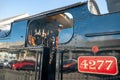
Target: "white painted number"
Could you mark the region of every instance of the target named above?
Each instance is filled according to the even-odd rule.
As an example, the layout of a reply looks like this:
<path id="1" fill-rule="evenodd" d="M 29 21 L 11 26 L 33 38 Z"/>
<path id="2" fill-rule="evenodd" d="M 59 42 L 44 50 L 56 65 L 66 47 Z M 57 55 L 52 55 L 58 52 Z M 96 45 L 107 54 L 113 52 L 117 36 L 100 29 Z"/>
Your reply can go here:
<path id="1" fill-rule="evenodd" d="M 88 66 L 87 60 L 83 60 L 80 65 L 84 67 L 84 69 L 89 69 L 87 68 Z"/>
<path id="2" fill-rule="evenodd" d="M 113 62 L 112 60 L 96 60 L 98 61 L 94 60 L 83 60 L 80 64 L 81 67 L 82 65 L 84 69 L 96 70 L 94 69 L 101 70 L 105 64 L 106 65 L 107 65 L 105 69 L 108 70 L 110 70 L 111 66 L 112 66 Z"/>
<path id="3" fill-rule="evenodd" d="M 109 61 L 111 60 L 107 61 L 106 62 L 106 63 L 110 63 L 109 64 L 106 69 L 109 70 L 110 70 L 111 64 L 112 66 L 113 61 Z"/>
<path id="4" fill-rule="evenodd" d="M 100 63 L 98 67 L 98 70 L 100 70 L 104 63 L 104 61 L 103 60 L 99 60 L 96 62 Z"/>
<path id="5" fill-rule="evenodd" d="M 96 66 L 96 61 L 92 60 L 90 60 L 89 63 L 90 67 L 89 65 L 89 69 L 94 69 L 92 70 L 96 69 L 95 64 Z"/>

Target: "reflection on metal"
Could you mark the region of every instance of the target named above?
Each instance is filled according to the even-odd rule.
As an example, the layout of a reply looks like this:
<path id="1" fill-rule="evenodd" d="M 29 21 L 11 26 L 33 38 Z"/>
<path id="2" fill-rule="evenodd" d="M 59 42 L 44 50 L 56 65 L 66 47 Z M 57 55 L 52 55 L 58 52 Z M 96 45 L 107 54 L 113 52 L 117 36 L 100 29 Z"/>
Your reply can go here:
<path id="1" fill-rule="evenodd" d="M 118 43 L 119 41 L 119 35 L 117 34 L 113 35 L 111 34 L 108 36 L 99 36 L 89 37 L 89 38 L 85 36 L 85 34 L 98 33 L 108 32 L 106 33 L 117 31 L 119 30 L 119 22 L 118 24 L 119 18 L 119 12 L 118 14 L 99 16 L 95 16 L 90 14 L 87 7 L 87 4 L 83 4 L 85 5 L 78 6 L 75 8 L 71 8 L 67 10 L 64 11 L 64 13 L 63 12 L 55 15 L 45 16 L 41 18 L 38 18 L 38 16 L 33 18 L 30 18 L 30 22 L 29 20 L 18 22 L 15 22 L 12 26 L 10 37 L 8 37 L 4 39 L 2 39 L 0 45 L 1 45 L 0 48 L 4 48 L 15 47 L 15 48 L 20 47 L 25 47 L 25 39 L 26 41 L 26 47 L 31 47 L 31 45 L 27 42 L 29 42 L 26 35 L 30 35 L 33 36 L 37 35 L 36 38 L 37 42 L 36 40 L 37 45 L 32 45 L 32 47 L 37 48 L 41 47 L 43 42 L 42 43 L 42 39 L 47 39 L 50 37 L 54 42 L 54 37 L 51 37 L 57 35 L 56 32 L 57 34 L 56 30 L 58 30 L 58 26 L 61 25 L 63 26 L 60 32 L 59 36 L 63 36 L 59 38 L 62 41 L 59 43 L 64 43 L 65 44 L 59 44 L 59 48 L 62 49 L 70 48 L 68 49 L 75 48 L 80 48 L 91 49 L 91 46 L 95 45 L 102 46 L 100 47 L 104 46 L 104 42 L 108 42 L 106 44 L 106 46 L 115 46 L 116 44 L 119 45 Z M 64 14 L 66 13 L 69 13 L 74 17 L 70 18 L 68 14 Z M 74 25 L 74 31 L 73 30 L 73 23 Z M 115 42 L 115 39 L 117 39 L 117 42 Z M 85 48 L 85 47 L 89 47 L 90 48 Z M 18 31 L 18 27 L 19 25 L 19 29 Z M 73 31 L 74 33 L 74 35 L 73 36 Z M 33 39 L 35 38 L 34 36 Z M 68 42 L 66 43 L 63 42 Z M 73 20 L 74 18 L 74 22 Z M 47 43 L 46 41 L 45 43 Z M 87 21 L 84 21 L 85 20 Z M 28 22 L 29 21 L 29 24 Z M 68 36 L 70 37 L 67 37 Z M 45 38 L 42 38 L 43 37 Z M 65 39 L 67 40 L 64 40 Z M 34 40 L 33 41 L 34 43 Z M 112 44 L 109 44 L 110 43 Z M 17 46 L 18 45 L 20 46 Z"/>
<path id="2" fill-rule="evenodd" d="M 30 51 L 34 53 L 40 53 L 40 60 L 41 64 L 39 69 L 39 73 L 46 71 L 44 75 L 40 75 L 38 76 L 44 78 L 48 78 L 51 80 L 56 80 L 54 79 L 50 79 L 49 77 L 53 77 L 53 72 L 55 75 L 55 65 L 57 68 L 63 68 L 62 65 L 59 67 L 59 63 L 63 64 L 63 60 L 68 59 L 72 60 L 73 59 L 77 60 L 79 56 L 114 56 L 118 60 L 118 64 L 119 66 L 120 46 L 120 33 L 119 35 L 120 27 L 120 22 L 119 24 L 120 19 L 120 15 L 119 11 L 118 13 L 103 15 L 99 16 L 93 15 L 89 12 L 87 6 L 87 2 L 83 4 L 75 5 L 66 9 L 59 9 L 63 11 L 62 12 L 56 15 L 45 15 L 45 17 L 38 16 L 33 18 L 29 18 L 28 20 L 20 21 L 13 23 L 12 26 L 11 33 L 9 37 L 0 41 L 0 48 L 10 48 L 7 50 L 13 51 L 14 48 L 14 52 L 22 53 L 22 50 L 26 50 Z M 72 70 L 69 66 L 72 66 L 68 64 L 68 69 L 63 71 L 67 71 L 69 72 L 65 73 L 58 69 L 56 69 L 56 71 L 61 73 L 60 77 L 58 72 L 58 74 L 56 78 L 57 79 L 61 77 L 61 79 L 70 79 L 79 80 L 80 78 L 85 80 L 87 75 L 87 79 L 91 78 L 92 79 L 97 80 L 97 79 L 101 80 L 106 79 L 118 79 L 120 75 L 119 76 L 120 73 L 114 76 L 109 75 L 109 76 L 100 74 L 96 75 L 96 73 L 90 73 L 86 74 L 82 73 L 78 73 L 77 66 L 72 68 L 75 70 Z M 54 42 L 54 39 L 56 36 L 58 40 L 58 31 L 60 27 L 60 39 L 64 42 L 68 41 L 66 42 L 68 43 L 59 44 L 57 50 L 58 48 L 58 51 L 51 45 L 48 43 Z M 73 21 L 65 16 L 64 16 L 66 12 L 69 12 L 73 17 Z M 99 47 L 99 51 L 98 49 L 92 51 L 91 47 L 95 46 Z M 58 53 L 59 59 L 59 61 L 56 57 L 57 52 Z M 70 35 L 70 37 L 67 37 L 63 35 Z M 53 60 L 53 64 L 49 61 Z M 69 20 L 67 20 L 63 18 L 67 18 Z M 30 43 L 29 41 L 29 37 L 31 41 Z M 65 24 L 64 20 L 65 21 L 67 22 Z M 66 38 L 66 41 L 63 40 Z M 73 22 L 72 24 L 69 22 Z M 97 54 L 93 54 L 96 53 L 97 51 Z M 35 43 L 35 44 L 32 43 L 36 42 Z M 69 53 L 70 50 L 70 55 Z M 48 77 L 44 77 L 45 76 L 46 76 Z"/>
<path id="3" fill-rule="evenodd" d="M 54 36 L 57 35 L 58 26 L 61 25 L 63 26 L 60 32 L 60 40 L 64 43 L 63 44 L 59 44 L 59 48 L 61 49 L 82 48 L 90 50 L 91 48 L 91 46 L 97 45 L 101 47 L 110 46 L 119 46 L 120 44 L 118 43 L 120 38 L 119 39 L 120 35 L 119 34 L 115 34 L 103 35 L 99 36 L 97 35 L 92 37 L 86 37 L 85 33 L 86 34 L 97 33 L 101 33 L 105 32 L 107 33 L 112 32 L 119 31 L 119 24 L 118 22 L 120 18 L 118 17 L 120 17 L 119 13 L 113 14 L 111 16 L 111 14 L 100 16 L 95 16 L 90 14 L 88 10 L 87 5 L 85 2 L 83 5 L 80 5 L 74 8 L 69 8 L 62 12 L 54 15 L 48 15 L 41 18 L 41 15 L 36 17 L 30 18 L 29 20 L 18 22 L 13 23 L 10 36 L 4 39 L 0 40 L 0 48 L 8 48 L 12 47 L 17 48 L 17 47 L 24 48 L 26 43 L 26 47 L 31 47 L 37 48 L 41 47 L 42 41 L 49 38 L 53 40 L 54 42 Z M 29 35 L 33 36 L 37 35 L 36 40 L 39 42 L 35 42 L 38 44 L 34 46 L 34 44 L 32 45 L 29 44 L 28 36 L 25 35 Z M 69 15 L 65 14 L 66 13 L 70 13 L 73 17 L 74 18 L 70 18 Z M 68 37 L 64 36 L 66 35 L 70 37 Z M 73 26 L 74 24 L 74 28 L 73 30 Z M 19 25 L 19 29 L 18 31 L 18 27 Z M 103 44 L 106 43 L 106 45 Z M 34 36 L 33 39 L 35 38 Z M 68 42 L 66 43 L 63 42 Z M 73 33 L 74 31 L 74 35 Z M 47 43 L 46 41 L 45 43 Z M 67 40 L 64 40 L 65 39 Z M 34 43 L 34 40 L 33 41 Z M 110 43 L 112 44 L 109 44 Z"/>
<path id="4" fill-rule="evenodd" d="M 7 48 L 14 48 L 12 47 L 17 48 L 21 48 L 21 45 L 23 47 L 25 43 L 24 44 L 25 40 L 25 36 L 22 35 L 25 35 L 24 32 L 25 31 L 23 27 L 19 28 L 21 26 L 23 25 L 21 25 L 16 27 L 12 26 L 11 28 L 11 23 L 16 20 L 30 16 L 27 14 L 21 14 L 23 15 L 19 15 L 12 17 L 6 19 L 0 20 L 0 48 L 4 49 Z"/>
<path id="5" fill-rule="evenodd" d="M 12 27 L 8 36 L 4 38 L 0 39 L 0 48 L 23 48 L 25 46 L 25 42 L 26 30 L 27 21 L 20 21 L 22 22 L 17 22 L 12 24 Z"/>
<path id="6" fill-rule="evenodd" d="M 88 8 L 91 13 L 96 15 L 100 15 L 105 14 L 112 13 L 120 11 L 120 6 L 119 8 L 120 4 L 120 1 L 118 0 L 88 0 Z"/>
<path id="7" fill-rule="evenodd" d="M 29 16 L 30 15 L 26 13 L 24 14 L 23 14 L 11 17 L 1 20 L 0 21 L 0 26 L 3 25 L 8 25 L 9 23 L 9 25 L 16 20 L 24 18 Z"/>
<path id="8" fill-rule="evenodd" d="M 66 49 L 69 50 L 69 49 L 72 50 L 77 50 L 75 49 L 82 51 L 80 50 L 91 51 L 91 47 L 95 45 L 99 46 L 100 48 L 100 50 L 105 50 L 107 46 L 107 50 L 114 49 L 120 49 L 120 48 L 117 47 L 120 46 L 119 42 L 120 40 L 120 35 L 116 33 L 116 34 L 114 33 L 113 35 L 113 32 L 119 32 L 120 28 L 119 25 L 120 27 L 119 21 L 120 17 L 120 13 L 119 12 L 114 14 L 110 14 L 104 15 L 99 16 L 91 15 L 91 12 L 90 14 L 87 7 L 87 3 L 86 5 L 84 5 L 80 7 L 81 6 L 74 8 L 76 9 L 72 9 L 71 14 L 73 15 L 74 19 L 74 35 L 70 41 L 66 44 L 61 44 L 59 45 L 59 49 L 66 50 Z M 88 37 L 89 35 L 87 37 L 86 34 L 93 34 L 96 36 L 91 35 L 93 37 Z M 108 33 L 110 34 L 100 35 L 101 34 L 97 35 L 96 34 L 96 33 L 102 33 L 100 34 Z"/>
<path id="9" fill-rule="evenodd" d="M 27 46 L 42 46 L 40 45 L 50 46 L 55 45 L 55 37 L 59 35 L 59 32 L 63 34 L 60 34 L 60 36 L 61 36 L 66 33 L 68 33 L 68 31 L 71 31 L 72 32 L 71 29 L 66 31 L 67 32 L 62 33 L 63 30 L 68 29 L 73 27 L 73 18 L 71 14 L 69 13 L 63 14 L 65 13 L 60 13 L 62 14 L 58 14 L 42 18 L 38 19 L 35 19 L 30 21 L 28 27 L 28 37 Z M 73 33 L 71 33 L 70 32 L 71 37 L 70 37 L 65 41 L 63 42 L 66 42 L 71 38 Z"/>
<path id="10" fill-rule="evenodd" d="M 99 15 L 100 13 L 99 7 L 98 6 L 95 0 L 88 0 L 88 8 L 90 12 L 96 15 Z"/>
<path id="11" fill-rule="evenodd" d="M 11 30 L 11 23 L 16 20 L 30 16 L 26 13 L 27 14 L 23 14 L 12 17 L 6 19 L 0 20 L 0 39 L 8 36 Z"/>

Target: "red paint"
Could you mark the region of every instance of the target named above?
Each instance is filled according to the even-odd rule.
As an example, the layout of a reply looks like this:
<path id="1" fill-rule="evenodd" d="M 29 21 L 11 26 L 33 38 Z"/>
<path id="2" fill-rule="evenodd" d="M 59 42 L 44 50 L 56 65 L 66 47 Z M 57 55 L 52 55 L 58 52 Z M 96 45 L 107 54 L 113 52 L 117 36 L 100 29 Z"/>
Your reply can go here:
<path id="1" fill-rule="evenodd" d="M 78 60 L 78 71 L 81 72 L 86 73 L 101 74 L 112 75 L 116 75 L 118 72 L 118 67 L 116 58 L 112 56 L 81 56 L 83 57 L 79 57 Z"/>
<path id="2" fill-rule="evenodd" d="M 99 50 L 98 46 L 93 46 L 92 48 L 92 52 L 95 53 L 97 53 Z"/>

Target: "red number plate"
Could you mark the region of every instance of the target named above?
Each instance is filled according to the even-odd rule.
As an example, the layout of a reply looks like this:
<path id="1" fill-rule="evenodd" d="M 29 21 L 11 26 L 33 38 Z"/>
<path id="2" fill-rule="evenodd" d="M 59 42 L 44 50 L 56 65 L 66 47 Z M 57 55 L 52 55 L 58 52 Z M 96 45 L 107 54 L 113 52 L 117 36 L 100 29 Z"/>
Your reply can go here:
<path id="1" fill-rule="evenodd" d="M 115 57 L 111 56 L 81 56 L 83 57 L 79 57 L 78 60 L 78 71 L 81 72 L 88 73 L 101 74 L 112 75 L 116 75 L 118 72 L 117 59 Z"/>

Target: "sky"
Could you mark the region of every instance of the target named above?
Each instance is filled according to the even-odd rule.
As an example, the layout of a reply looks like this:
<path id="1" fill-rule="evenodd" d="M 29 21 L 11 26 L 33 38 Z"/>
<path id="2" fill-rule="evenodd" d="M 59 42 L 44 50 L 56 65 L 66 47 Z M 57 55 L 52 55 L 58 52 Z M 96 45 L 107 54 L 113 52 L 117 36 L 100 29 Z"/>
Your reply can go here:
<path id="1" fill-rule="evenodd" d="M 0 20 L 11 17 L 22 14 L 27 13 L 30 15 L 34 15 L 42 12 L 54 9 L 66 6 L 72 4 L 79 2 L 83 2 L 87 0 L 0 0 Z"/>

